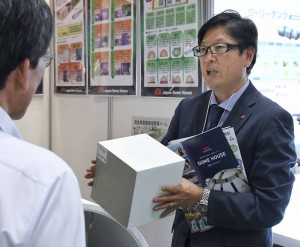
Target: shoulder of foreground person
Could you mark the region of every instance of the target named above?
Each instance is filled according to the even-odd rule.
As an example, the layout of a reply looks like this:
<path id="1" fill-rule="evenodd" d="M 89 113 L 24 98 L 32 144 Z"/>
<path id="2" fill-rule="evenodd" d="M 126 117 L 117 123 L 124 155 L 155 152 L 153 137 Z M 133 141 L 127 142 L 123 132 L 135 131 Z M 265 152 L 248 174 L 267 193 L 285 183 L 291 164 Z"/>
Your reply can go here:
<path id="1" fill-rule="evenodd" d="M 24 175 L 30 178 L 46 185 L 46 184 L 53 183 L 56 178 L 58 177 L 67 175 L 73 177 L 77 182 L 77 180 L 72 170 L 69 165 L 58 156 L 51 151 L 44 148 L 19 139 L 1 132 L 0 145 L 1 149 L 0 160 L 2 163 L 16 170 L 19 170 Z"/>

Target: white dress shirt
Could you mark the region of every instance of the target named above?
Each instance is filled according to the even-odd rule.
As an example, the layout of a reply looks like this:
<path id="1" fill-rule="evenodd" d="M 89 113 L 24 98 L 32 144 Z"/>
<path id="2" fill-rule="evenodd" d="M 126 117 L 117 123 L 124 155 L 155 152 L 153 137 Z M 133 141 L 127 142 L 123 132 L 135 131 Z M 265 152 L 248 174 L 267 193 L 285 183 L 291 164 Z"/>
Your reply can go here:
<path id="1" fill-rule="evenodd" d="M 78 183 L 74 173 L 66 163 L 56 155 L 50 151 L 22 140 L 20 135 L 14 123 L 5 111 L 0 106 L 0 247 L 81 247 L 85 246 L 85 232 L 83 208 Z"/>

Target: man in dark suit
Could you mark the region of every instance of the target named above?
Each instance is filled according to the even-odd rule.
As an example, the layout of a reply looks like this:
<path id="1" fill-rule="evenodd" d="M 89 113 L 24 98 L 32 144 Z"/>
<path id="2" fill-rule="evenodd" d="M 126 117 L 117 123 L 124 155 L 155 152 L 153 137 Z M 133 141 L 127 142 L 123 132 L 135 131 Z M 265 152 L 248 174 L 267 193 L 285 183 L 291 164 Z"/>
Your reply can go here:
<path id="1" fill-rule="evenodd" d="M 256 89 L 248 78 L 255 63 L 257 51 L 257 28 L 251 20 L 242 17 L 235 11 L 226 11 L 213 17 L 201 27 L 198 36 L 198 46 L 193 49 L 195 56 L 199 57 L 202 75 L 205 82 L 211 90 L 205 92 L 195 97 L 183 99 L 179 104 L 172 119 L 168 132 L 162 141 L 166 146 L 169 141 L 198 134 L 205 131 L 209 117 L 211 105 L 215 104 L 222 108 L 222 113 L 218 125 L 223 127 L 232 126 L 235 130 L 251 191 L 247 193 L 234 193 L 211 190 L 199 186 L 183 178 L 181 184 L 174 186 L 163 186 L 162 190 L 167 193 L 154 199 L 157 204 L 154 210 L 163 210 L 162 218 L 176 209 L 176 214 L 173 227 L 173 234 L 172 247 L 179 247 L 188 246 L 192 247 L 237 246 L 268 247 L 272 246 L 272 227 L 281 221 L 289 201 L 294 180 L 294 176 L 289 169 L 296 164 L 296 154 L 294 144 L 294 137 L 293 120 L 290 114 L 278 105 L 264 96 Z M 215 227 L 202 233 L 191 233 L 181 207 L 198 204 L 206 212 L 208 225 Z"/>
<path id="2" fill-rule="evenodd" d="M 220 119 L 217 124 L 224 127 L 229 126 L 234 128 L 238 141 L 251 191 L 247 193 L 235 193 L 219 191 L 211 191 L 207 188 L 203 188 L 183 178 L 181 183 L 175 186 L 163 186 L 162 189 L 166 194 L 153 199 L 158 204 L 153 210 L 163 210 L 162 218 L 176 209 L 176 214 L 173 226 L 172 247 L 219 247 L 223 246 L 248 247 L 272 247 L 272 227 L 281 221 L 290 199 L 294 178 L 290 170 L 296 164 L 296 155 L 294 143 L 294 135 L 293 120 L 290 114 L 278 105 L 262 95 L 253 85 L 248 77 L 256 61 L 257 47 L 257 28 L 251 20 L 242 17 L 234 11 L 226 11 L 213 17 L 201 27 L 198 36 L 198 46 L 193 49 L 195 56 L 199 57 L 202 75 L 205 83 L 209 86 L 210 90 L 195 97 L 183 99 L 176 109 L 167 133 L 162 142 L 166 146 L 169 141 L 198 134 L 207 129 L 211 111 L 211 105 L 216 105 L 222 108 Z M 200 205 L 201 213 L 206 212 L 208 225 L 215 227 L 202 233 L 191 233 L 181 208 L 196 204 Z M 91 166 L 86 169 L 86 178 L 93 178 L 95 166 Z"/>

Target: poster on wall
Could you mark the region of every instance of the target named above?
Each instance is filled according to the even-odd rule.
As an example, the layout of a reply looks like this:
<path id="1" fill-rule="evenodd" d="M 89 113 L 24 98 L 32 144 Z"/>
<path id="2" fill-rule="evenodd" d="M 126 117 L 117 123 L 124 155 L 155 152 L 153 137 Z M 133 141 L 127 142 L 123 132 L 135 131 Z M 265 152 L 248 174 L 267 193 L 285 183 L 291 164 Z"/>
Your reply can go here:
<path id="1" fill-rule="evenodd" d="M 267 1 L 249 0 L 242 2 L 238 0 L 214 0 L 214 13 L 216 14 L 228 8 L 236 10 L 243 16 L 247 17 L 253 20 L 258 29 L 258 50 L 256 63 L 250 75 L 250 79 L 259 91 L 279 104 L 295 116 L 300 116 L 300 24 L 300 15 L 299 11 L 300 4 L 299 0 L 292 0 L 288 1 L 276 0 L 272 1 L 271 4 Z"/>
<path id="2" fill-rule="evenodd" d="M 89 71 L 89 94 L 110 95 L 136 95 L 136 75 L 135 52 L 135 4 L 134 0 L 90 0 L 90 31 L 89 38 L 90 42 Z"/>
<path id="3" fill-rule="evenodd" d="M 171 119 L 167 118 L 149 117 L 135 116 L 133 117 L 132 118 L 132 135 L 142 134 L 145 133 L 149 135 L 158 141 L 161 141 L 167 132 L 168 128 L 170 124 L 170 120 Z"/>
<path id="4" fill-rule="evenodd" d="M 201 16 L 200 1 L 196 0 L 143 0 L 142 9 L 142 26 L 141 30 L 142 38 L 142 73 L 141 92 L 142 96 L 169 97 L 183 97 L 192 96 L 202 91 L 202 89 L 198 58 L 194 57 L 192 48 L 197 46 L 197 36 L 201 21 Z"/>
<path id="5" fill-rule="evenodd" d="M 55 42 L 54 47 L 56 56 L 55 57 L 55 93 L 74 94 L 86 94 L 85 65 L 85 42 L 84 37 L 85 33 L 84 28 L 84 0 L 54 0 L 55 32 Z"/>

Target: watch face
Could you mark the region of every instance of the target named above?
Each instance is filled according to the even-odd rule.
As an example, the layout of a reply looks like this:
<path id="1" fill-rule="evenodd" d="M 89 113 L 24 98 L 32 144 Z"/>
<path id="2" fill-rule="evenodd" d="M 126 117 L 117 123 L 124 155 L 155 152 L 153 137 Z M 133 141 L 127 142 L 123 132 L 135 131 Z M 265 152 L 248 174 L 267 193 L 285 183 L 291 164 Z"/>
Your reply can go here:
<path id="1" fill-rule="evenodd" d="M 247 182 L 247 180 L 241 169 L 237 168 L 231 168 L 233 169 L 229 169 L 218 172 L 214 177 L 208 180 L 207 184 L 207 188 L 213 190 L 217 190 L 231 192 L 240 192 L 249 191 L 249 186 Z"/>

